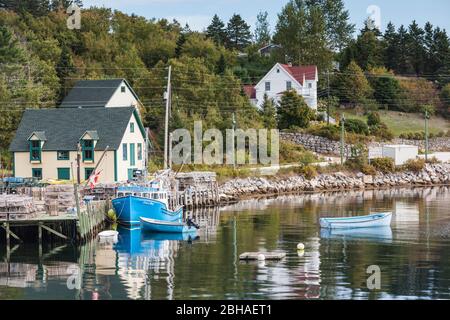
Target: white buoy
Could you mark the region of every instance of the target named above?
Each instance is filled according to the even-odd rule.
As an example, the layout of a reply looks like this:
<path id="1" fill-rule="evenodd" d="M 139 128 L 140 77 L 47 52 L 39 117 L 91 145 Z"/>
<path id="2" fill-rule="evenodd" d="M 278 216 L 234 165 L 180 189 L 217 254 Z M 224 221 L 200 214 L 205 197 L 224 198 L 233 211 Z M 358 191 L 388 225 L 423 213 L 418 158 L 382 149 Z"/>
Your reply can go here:
<path id="1" fill-rule="evenodd" d="M 304 250 L 305 248 L 304 244 L 302 243 L 298 243 L 297 248 L 297 250 Z"/>
<path id="2" fill-rule="evenodd" d="M 263 254 L 259 254 L 257 257 L 258 261 L 264 261 L 265 259 L 265 255 Z"/>

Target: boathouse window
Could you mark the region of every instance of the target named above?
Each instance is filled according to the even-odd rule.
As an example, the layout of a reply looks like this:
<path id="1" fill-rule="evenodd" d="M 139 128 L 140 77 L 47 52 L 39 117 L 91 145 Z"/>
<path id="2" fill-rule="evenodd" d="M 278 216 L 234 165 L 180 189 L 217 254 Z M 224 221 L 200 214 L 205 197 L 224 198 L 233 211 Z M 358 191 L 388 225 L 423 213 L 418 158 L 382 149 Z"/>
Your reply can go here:
<path id="1" fill-rule="evenodd" d="M 88 180 L 92 174 L 94 170 L 94 168 L 85 168 L 85 180 Z"/>
<path id="2" fill-rule="evenodd" d="M 137 154 L 138 160 L 142 160 L 142 145 L 143 144 L 139 143 L 137 145 Z"/>
<path id="3" fill-rule="evenodd" d="M 134 133 L 134 123 L 130 123 L 130 133 Z"/>
<path id="4" fill-rule="evenodd" d="M 127 161 L 128 160 L 128 156 L 127 145 L 125 142 L 122 147 L 123 151 L 123 161 Z"/>
<path id="5" fill-rule="evenodd" d="M 93 161 L 94 159 L 94 144 L 93 140 L 83 140 L 82 143 L 82 149 L 83 161 Z"/>
<path id="6" fill-rule="evenodd" d="M 40 168 L 33 168 L 32 171 L 32 177 L 38 179 L 38 180 L 42 180 L 42 169 Z"/>
<path id="7" fill-rule="evenodd" d="M 57 154 L 57 160 L 69 160 L 69 151 L 58 151 Z"/>
<path id="8" fill-rule="evenodd" d="M 37 140 L 32 140 L 34 141 L 30 141 L 30 161 L 41 161 L 41 142 Z"/>

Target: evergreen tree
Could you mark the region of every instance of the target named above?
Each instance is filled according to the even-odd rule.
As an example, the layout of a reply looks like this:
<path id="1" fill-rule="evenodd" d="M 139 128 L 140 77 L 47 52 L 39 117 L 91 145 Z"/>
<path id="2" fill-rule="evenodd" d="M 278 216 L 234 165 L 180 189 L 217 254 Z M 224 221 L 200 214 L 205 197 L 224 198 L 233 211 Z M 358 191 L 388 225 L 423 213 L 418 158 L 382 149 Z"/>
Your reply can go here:
<path id="1" fill-rule="evenodd" d="M 65 45 L 62 48 L 60 59 L 57 65 L 57 75 L 60 80 L 60 84 L 59 99 L 60 101 L 64 98 L 67 93 L 66 87 L 67 83 L 66 78 L 70 76 L 75 70 L 72 55 L 69 49 Z"/>
<path id="2" fill-rule="evenodd" d="M 221 20 L 217 14 L 215 14 L 210 25 L 207 28 L 206 32 L 206 36 L 212 40 L 213 40 L 216 45 L 225 45 L 228 41 L 227 35 L 224 22 Z"/>
<path id="3" fill-rule="evenodd" d="M 277 109 L 278 123 L 278 128 L 281 130 L 295 128 L 307 128 L 311 119 L 313 118 L 314 114 L 312 110 L 308 106 L 304 100 L 305 99 L 294 91 L 288 91 L 283 94 L 280 103 Z"/>
<path id="4" fill-rule="evenodd" d="M 405 74 L 409 75 L 414 73 L 414 69 L 412 65 L 411 60 L 409 49 L 409 38 L 408 33 L 406 28 L 402 25 L 398 30 L 398 39 L 397 46 L 398 48 L 397 67 L 395 71 L 400 74 Z"/>
<path id="5" fill-rule="evenodd" d="M 384 49 L 383 58 L 385 66 L 390 70 L 397 70 L 398 64 L 398 54 L 399 56 L 398 47 L 398 36 L 394 24 L 391 22 L 389 22 L 383 37 L 384 43 L 383 42 Z"/>
<path id="6" fill-rule="evenodd" d="M 416 75 L 420 75 L 424 72 L 425 56 L 424 42 L 425 43 L 424 37 L 425 33 L 423 29 L 422 30 L 414 20 L 409 27 L 408 36 L 408 50 L 410 57 L 410 62 L 414 70 Z"/>
<path id="7" fill-rule="evenodd" d="M 348 66 L 336 79 L 340 100 L 347 103 L 356 104 L 361 103 L 371 96 L 372 90 L 368 81 L 362 70 L 354 60 Z"/>
<path id="8" fill-rule="evenodd" d="M 217 63 L 216 70 L 217 68 L 217 74 L 222 75 L 224 75 L 225 72 L 227 67 L 225 58 L 224 54 L 221 54 L 220 58 Z"/>
<path id="9" fill-rule="evenodd" d="M 229 21 L 227 25 L 227 29 L 226 29 L 228 41 L 228 48 L 242 51 L 246 47 L 251 43 L 251 35 L 250 26 L 244 21 L 240 15 L 234 14 Z"/>
<path id="10" fill-rule="evenodd" d="M 14 39 L 12 33 L 4 26 L 0 26 L 0 63 L 4 64 L 5 63 L 18 63 L 23 61 L 24 56 L 23 52 L 18 45 L 17 39 Z"/>
<path id="11" fill-rule="evenodd" d="M 380 67 L 378 68 L 374 68 L 369 70 L 368 76 L 370 84 L 373 89 L 374 97 L 380 105 L 384 105 L 391 109 L 398 110 L 401 91 L 400 85 L 399 81 L 395 78 L 394 74 L 390 72 L 384 67 Z"/>
<path id="12" fill-rule="evenodd" d="M 186 37 L 184 33 L 181 33 L 179 37 L 178 38 L 176 45 L 175 52 L 175 57 L 178 58 L 181 56 L 183 47 L 186 42 Z"/>
<path id="13" fill-rule="evenodd" d="M 276 118 L 277 110 L 273 100 L 268 98 L 267 94 L 264 94 L 263 103 L 260 112 L 264 125 L 265 129 L 275 129 L 277 126 L 277 120 Z"/>
<path id="14" fill-rule="evenodd" d="M 270 25 L 268 19 L 268 13 L 266 12 L 259 12 L 257 16 L 257 19 L 255 31 L 255 42 L 260 45 L 266 45 L 270 43 L 271 39 Z"/>

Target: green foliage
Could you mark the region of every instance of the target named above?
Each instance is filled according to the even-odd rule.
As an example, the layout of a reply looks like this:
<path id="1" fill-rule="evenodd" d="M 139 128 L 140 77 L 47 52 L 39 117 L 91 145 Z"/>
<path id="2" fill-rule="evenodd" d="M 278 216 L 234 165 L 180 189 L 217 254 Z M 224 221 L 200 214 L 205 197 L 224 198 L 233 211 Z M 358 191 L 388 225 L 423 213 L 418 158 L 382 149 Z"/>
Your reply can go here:
<path id="1" fill-rule="evenodd" d="M 361 172 L 366 175 L 368 175 L 375 176 L 377 173 L 376 169 L 373 165 L 365 164 L 361 167 Z"/>
<path id="2" fill-rule="evenodd" d="M 301 128 L 307 128 L 311 119 L 313 118 L 314 114 L 312 110 L 308 106 L 304 100 L 302 96 L 300 96 L 294 91 L 288 91 L 283 94 L 279 106 L 277 110 L 278 120 L 278 128 L 282 130 L 296 127 Z"/>
<path id="3" fill-rule="evenodd" d="M 400 96 L 401 94 L 401 89 L 399 81 L 395 78 L 394 74 L 383 67 L 377 68 L 371 68 L 368 75 L 370 84 L 373 89 L 374 95 L 375 100 L 381 105 L 387 106 L 388 109 L 392 109 L 394 110 L 398 109 Z"/>
<path id="4" fill-rule="evenodd" d="M 341 94 L 340 97 L 342 102 L 353 104 L 357 104 L 363 102 L 366 98 L 370 97 L 372 93 L 372 89 L 362 70 L 356 63 L 357 62 L 352 61 L 344 71 L 337 77 L 336 82 L 338 89 Z"/>
<path id="5" fill-rule="evenodd" d="M 241 51 L 251 43 L 251 34 L 250 27 L 242 18 L 239 14 L 234 14 L 228 22 L 226 31 L 228 43 L 227 41 L 227 48 L 241 50 Z"/>
<path id="6" fill-rule="evenodd" d="M 389 158 L 379 158 L 371 160 L 371 165 L 377 170 L 385 174 L 395 172 L 395 165 L 393 159 Z"/>
<path id="7" fill-rule="evenodd" d="M 377 112 L 370 112 L 367 117 L 367 123 L 369 127 L 376 126 L 380 125 L 382 123 L 380 114 Z"/>
<path id="8" fill-rule="evenodd" d="M 426 162 L 425 161 L 424 159 L 410 159 L 403 165 L 403 169 L 409 171 L 417 173 L 418 172 L 422 171 L 425 167 Z"/>
<path id="9" fill-rule="evenodd" d="M 450 117 L 450 83 L 445 86 L 444 87 L 441 92 L 441 96 L 442 107 L 441 112 L 444 116 L 449 117 Z"/>
<path id="10" fill-rule="evenodd" d="M 383 141 L 391 141 L 394 137 L 394 135 L 392 131 L 388 128 L 386 124 L 381 122 L 380 124 L 370 126 L 369 128 L 370 134 L 378 138 Z"/>
<path id="11" fill-rule="evenodd" d="M 226 45 L 228 42 L 227 32 L 226 31 L 224 22 L 221 20 L 217 14 L 215 14 L 210 25 L 207 28 L 206 32 L 206 36 L 213 41 L 217 45 Z"/>
<path id="12" fill-rule="evenodd" d="M 363 121 L 358 119 L 346 119 L 344 123 L 345 129 L 348 132 L 350 132 L 363 135 L 368 135 L 369 133 L 369 128 L 367 124 Z"/>
<path id="13" fill-rule="evenodd" d="M 277 121 L 276 117 L 277 111 L 275 104 L 272 99 L 267 98 L 269 97 L 265 93 L 264 98 L 264 99 L 260 112 L 264 125 L 265 128 L 269 129 L 273 129 L 277 128 Z"/>
<path id="14" fill-rule="evenodd" d="M 270 25 L 268 19 L 268 12 L 266 11 L 264 12 L 259 12 L 257 16 L 257 19 L 255 31 L 255 40 L 257 44 L 262 45 L 266 45 L 270 43 L 271 39 Z"/>
<path id="15" fill-rule="evenodd" d="M 312 135 L 324 137 L 334 141 L 339 141 L 341 133 L 339 126 L 335 125 L 315 125 L 310 127 L 305 131 L 308 133 Z"/>
<path id="16" fill-rule="evenodd" d="M 311 180 L 318 176 L 317 168 L 311 165 L 307 165 L 302 167 L 301 168 L 299 172 L 299 173 L 305 176 L 306 179 Z"/>

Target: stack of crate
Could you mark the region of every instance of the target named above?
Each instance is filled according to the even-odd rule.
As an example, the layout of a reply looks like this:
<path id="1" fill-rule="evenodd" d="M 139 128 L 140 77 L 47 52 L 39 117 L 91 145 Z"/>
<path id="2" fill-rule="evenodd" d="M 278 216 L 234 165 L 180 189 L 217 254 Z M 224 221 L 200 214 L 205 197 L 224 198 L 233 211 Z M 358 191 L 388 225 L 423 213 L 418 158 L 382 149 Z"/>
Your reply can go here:
<path id="1" fill-rule="evenodd" d="M 74 190 L 74 185 L 51 185 L 46 188 L 45 193 L 45 204 L 46 210 L 50 215 L 54 215 L 56 216 L 62 213 L 66 213 L 70 209 L 76 206 Z"/>
<path id="2" fill-rule="evenodd" d="M 24 220 L 35 217 L 37 212 L 37 209 L 32 197 L 21 195 L 4 195 L 0 195 L 0 219 L 5 220 L 9 218 L 9 220 Z"/>

